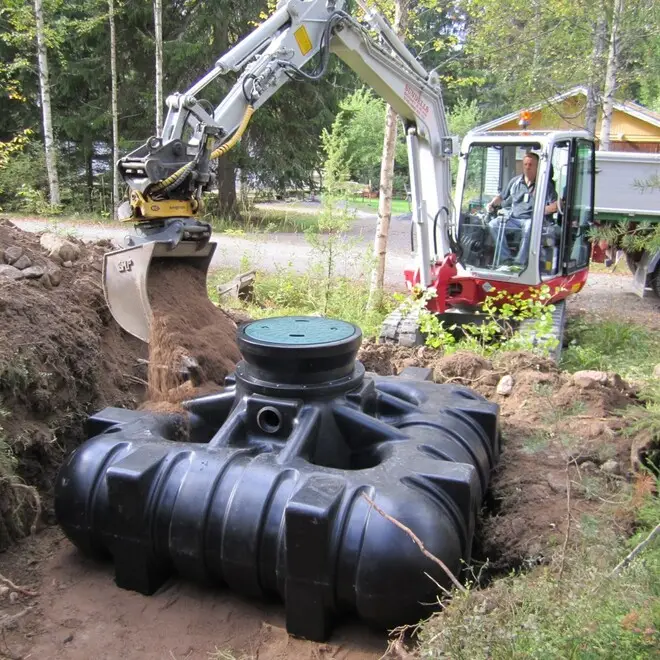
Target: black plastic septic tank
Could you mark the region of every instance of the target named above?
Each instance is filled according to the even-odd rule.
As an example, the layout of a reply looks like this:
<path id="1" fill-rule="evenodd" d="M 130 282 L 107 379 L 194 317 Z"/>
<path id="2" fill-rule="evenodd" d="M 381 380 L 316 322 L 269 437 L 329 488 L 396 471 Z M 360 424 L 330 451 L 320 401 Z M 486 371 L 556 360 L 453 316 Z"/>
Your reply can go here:
<path id="1" fill-rule="evenodd" d="M 90 439 L 71 454 L 59 473 L 55 495 L 55 516 L 69 539 L 87 555 L 113 558 L 117 586 L 151 595 L 175 574 L 213 585 L 224 585 L 247 597 L 279 596 L 285 602 L 287 631 L 314 640 L 326 640 L 336 615 L 355 615 L 383 629 L 416 621 L 429 614 L 440 585 L 452 587 L 446 574 L 422 554 L 407 534 L 377 512 L 366 499 L 413 531 L 456 575 L 470 556 L 476 515 L 499 452 L 498 408 L 469 389 L 402 377 L 381 377 L 368 373 L 356 358 L 362 331 L 345 321 L 312 317 L 283 317 L 252 322 L 239 328 L 238 339 L 243 358 L 221 393 L 186 401 L 186 415 L 167 415 L 108 408 L 88 419 Z"/>

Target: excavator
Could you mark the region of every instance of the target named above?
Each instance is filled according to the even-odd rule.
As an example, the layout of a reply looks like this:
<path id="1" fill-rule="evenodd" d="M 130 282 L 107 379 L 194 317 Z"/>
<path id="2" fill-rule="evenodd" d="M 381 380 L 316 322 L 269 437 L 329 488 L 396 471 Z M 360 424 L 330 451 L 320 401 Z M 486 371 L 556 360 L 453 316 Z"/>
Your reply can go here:
<path id="1" fill-rule="evenodd" d="M 461 143 L 449 134 L 439 75 L 424 68 L 380 14 L 360 1 L 362 20 L 344 11 L 344 0 L 281 0 L 273 14 L 216 61 L 212 69 L 185 92 L 169 95 L 163 131 L 118 161 L 117 168 L 128 189 L 128 198 L 119 209 L 120 221 L 133 223 L 134 230 L 125 240 L 125 247 L 105 254 L 102 283 L 111 313 L 125 330 L 148 343 L 152 312 L 149 300 L 149 271 L 155 262 L 181 260 L 207 273 L 216 248 L 210 225 L 202 220 L 203 194 L 214 187 L 214 164 L 241 140 L 254 113 L 290 80 L 321 81 L 333 52 L 397 112 L 405 127 L 411 187 L 411 265 L 403 275 L 409 290 L 434 290 L 427 309 L 456 325 L 472 320 L 493 289 L 523 294 L 549 285 L 557 312 L 557 332 L 561 333 L 565 298 L 585 286 L 589 262 L 587 231 L 593 218 L 594 171 L 594 143 L 585 131 L 527 131 L 523 116 L 520 131 L 468 135 Z M 521 176 L 523 161 L 531 153 L 537 163 L 531 218 L 511 223 L 511 210 L 491 204 L 512 179 Z M 420 339 L 416 320 L 399 309 L 385 320 L 380 339 L 412 345 Z M 229 73 L 238 75 L 237 81 L 217 106 L 199 96 L 210 82 Z M 456 193 L 452 196 L 450 159 L 459 155 Z M 555 191 L 556 209 L 549 214 L 545 202 L 549 190 Z"/>

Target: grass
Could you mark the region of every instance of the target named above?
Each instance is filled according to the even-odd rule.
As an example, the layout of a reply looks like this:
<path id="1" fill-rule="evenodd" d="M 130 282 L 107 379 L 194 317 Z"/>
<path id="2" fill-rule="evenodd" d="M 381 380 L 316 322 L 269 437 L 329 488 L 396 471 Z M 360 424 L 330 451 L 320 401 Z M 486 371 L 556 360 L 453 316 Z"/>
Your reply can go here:
<path id="1" fill-rule="evenodd" d="M 533 435 L 525 439 L 523 443 L 523 449 L 525 453 L 532 454 L 542 451 L 548 448 L 550 439 L 546 430 L 540 430 Z"/>
<path id="2" fill-rule="evenodd" d="M 261 234 L 268 233 L 295 233 L 310 232 L 314 233 L 319 232 L 318 215 L 287 209 L 280 211 L 266 210 L 253 207 L 241 211 L 241 216 L 236 218 L 226 217 L 209 216 L 204 219 L 212 224 L 213 230 L 222 233 L 236 234 L 257 233 Z"/>
<path id="3" fill-rule="evenodd" d="M 638 532 L 626 542 L 617 536 L 607 518 L 577 521 L 573 533 L 577 538 L 576 546 L 563 557 L 559 551 L 553 564 L 538 568 L 528 573 L 514 574 L 494 581 L 487 590 L 469 589 L 467 594 L 456 594 L 443 612 L 426 621 L 420 628 L 419 657 L 427 659 L 451 658 L 455 660 L 499 660 L 572 658 L 579 659 L 604 658 L 625 660 L 656 657 L 660 643 L 660 544 L 657 538 L 628 567 L 615 575 L 612 570 L 627 553 L 648 535 L 660 518 L 660 503 L 656 497 L 646 496 L 637 513 Z"/>
<path id="4" fill-rule="evenodd" d="M 561 364 L 562 368 L 572 372 L 589 369 L 616 372 L 625 378 L 634 379 L 642 379 L 650 377 L 656 364 L 660 363 L 660 333 L 628 322 L 618 321 L 602 321 L 596 322 L 577 320 L 569 323 L 567 327 L 568 348 L 563 352 Z"/>
<path id="5" fill-rule="evenodd" d="M 356 196 L 350 196 L 347 201 L 352 206 L 358 209 L 373 211 L 377 211 L 378 209 L 379 199 L 366 199 Z M 397 215 L 409 213 L 411 212 L 411 207 L 409 202 L 404 199 L 392 199 L 392 213 Z"/>
<path id="6" fill-rule="evenodd" d="M 305 274 L 296 273 L 291 267 L 277 269 L 274 273 L 257 272 L 254 287 L 254 300 L 249 303 L 227 298 L 222 299 L 221 305 L 226 308 L 240 309 L 254 319 L 286 315 L 318 315 L 338 318 L 358 325 L 366 338 L 377 335 L 384 318 L 394 307 L 394 300 L 387 294 L 381 308 L 371 311 L 367 310 L 368 292 L 368 282 L 366 277 L 356 281 L 336 276 L 330 283 L 319 268 L 311 267 Z M 219 269 L 209 274 L 208 287 L 209 297 L 215 302 L 219 302 L 216 286 L 232 279 L 239 272 L 231 269 Z M 239 271 L 244 272 L 249 269 L 249 264 L 244 263 Z"/>

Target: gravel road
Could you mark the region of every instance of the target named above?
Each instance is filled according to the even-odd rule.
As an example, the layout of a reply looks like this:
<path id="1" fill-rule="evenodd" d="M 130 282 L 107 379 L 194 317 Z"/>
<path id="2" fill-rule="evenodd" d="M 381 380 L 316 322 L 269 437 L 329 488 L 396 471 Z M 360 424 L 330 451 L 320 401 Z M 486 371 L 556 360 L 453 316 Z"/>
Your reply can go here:
<path id="1" fill-rule="evenodd" d="M 569 299 L 567 306 L 569 313 L 577 313 L 582 312 L 589 315 L 595 319 L 606 319 L 622 321 L 628 321 L 654 329 L 660 330 L 660 299 L 650 293 L 643 299 L 632 293 L 632 280 L 631 276 L 603 273 L 596 273 L 590 272 L 587 283 L 583 291 Z"/>
<path id="2" fill-rule="evenodd" d="M 211 268 L 227 267 L 238 268 L 245 257 L 252 267 L 271 272 L 279 268 L 291 267 L 298 272 L 304 272 L 312 262 L 319 259 L 319 254 L 311 247 L 302 234 L 281 233 L 277 234 L 247 234 L 240 236 L 218 234 L 213 237 L 218 243 Z M 652 295 L 642 300 L 631 291 L 631 276 L 612 273 L 597 273 L 591 272 L 584 291 L 568 300 L 568 310 L 572 313 L 584 312 L 601 319 L 627 320 L 660 330 L 660 300 Z M 365 262 L 373 240 L 376 216 L 362 211 L 356 218 L 349 235 L 350 246 L 342 250 L 343 255 L 337 265 L 337 273 L 357 279 L 367 277 Z M 411 263 L 409 214 L 392 218 L 385 278 L 386 286 L 398 289 L 403 289 L 403 268 Z M 120 245 L 128 229 L 101 223 L 92 224 L 66 223 L 57 224 L 58 231 L 69 231 L 82 240 L 107 238 Z M 27 231 L 42 231 L 54 228 L 51 223 L 39 219 L 25 218 L 21 219 L 11 218 L 16 225 Z"/>
<path id="3" fill-rule="evenodd" d="M 252 267 L 272 272 L 280 268 L 292 267 L 297 272 L 305 272 L 310 264 L 321 259 L 321 255 L 313 249 L 302 234 L 289 233 L 247 234 L 237 236 L 224 234 L 213 234 L 213 238 L 218 244 L 210 269 L 224 267 L 239 268 L 243 259 L 247 259 Z M 336 264 L 336 273 L 355 279 L 366 277 L 366 263 L 373 238 L 360 227 L 354 227 L 349 235 L 346 247 L 341 249 L 341 255 Z M 61 222 L 56 225 L 58 231 L 71 233 L 81 240 L 97 240 L 103 238 L 112 240 L 119 247 L 129 230 L 103 223 L 87 224 Z M 401 287 L 403 282 L 402 274 L 404 267 L 410 263 L 409 252 L 402 250 L 393 242 L 392 249 L 388 255 L 384 284 L 389 287 Z M 53 224 L 40 219 L 24 218 L 12 218 L 12 222 L 24 230 L 37 232 L 53 229 Z M 397 226 L 398 232 L 393 230 L 393 239 L 400 243 L 401 227 Z"/>

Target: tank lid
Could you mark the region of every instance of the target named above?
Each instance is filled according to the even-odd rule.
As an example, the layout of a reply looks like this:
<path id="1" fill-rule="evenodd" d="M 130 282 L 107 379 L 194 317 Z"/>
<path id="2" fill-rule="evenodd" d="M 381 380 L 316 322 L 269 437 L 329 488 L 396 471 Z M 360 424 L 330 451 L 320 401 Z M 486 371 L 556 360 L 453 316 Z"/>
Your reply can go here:
<path id="1" fill-rule="evenodd" d="M 276 344 L 284 346 L 309 346 L 339 342 L 356 337 L 360 332 L 357 327 L 344 321 L 318 317 L 313 317 L 291 316 L 293 317 L 280 317 L 252 322 L 243 329 L 246 336 L 261 343 Z"/>
<path id="2" fill-rule="evenodd" d="M 309 316 L 270 317 L 240 326 L 238 333 L 238 345 L 245 361 L 237 367 L 237 376 L 249 381 L 266 383 L 309 385 L 329 384 L 344 379 L 353 380 L 356 355 L 362 341 L 362 333 L 359 327 L 345 321 L 329 318 Z"/>

